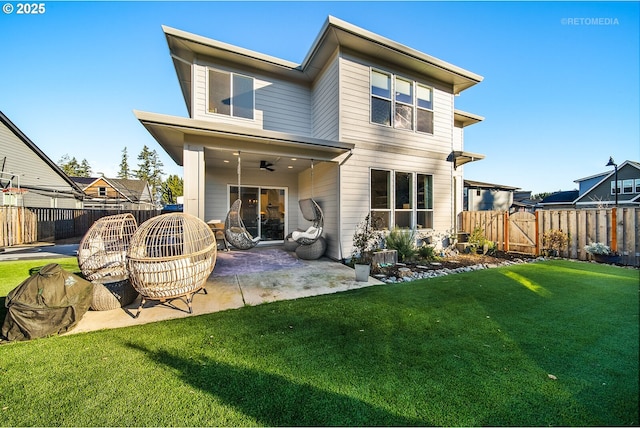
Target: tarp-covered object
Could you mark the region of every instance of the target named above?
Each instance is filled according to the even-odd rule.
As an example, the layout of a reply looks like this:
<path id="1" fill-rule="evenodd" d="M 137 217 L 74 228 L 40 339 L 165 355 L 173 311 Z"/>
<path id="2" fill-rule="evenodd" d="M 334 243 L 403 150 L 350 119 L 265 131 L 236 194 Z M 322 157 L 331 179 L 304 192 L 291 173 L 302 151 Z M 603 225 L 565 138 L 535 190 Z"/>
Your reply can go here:
<path id="1" fill-rule="evenodd" d="M 9 293 L 6 297 L 7 314 L 0 333 L 9 340 L 25 340 L 43 337 L 54 334 L 59 334 L 69 331 L 77 324 L 87 311 L 92 301 L 93 284 L 65 270 L 57 264 L 53 263 L 47 265 L 24 281 Z"/>

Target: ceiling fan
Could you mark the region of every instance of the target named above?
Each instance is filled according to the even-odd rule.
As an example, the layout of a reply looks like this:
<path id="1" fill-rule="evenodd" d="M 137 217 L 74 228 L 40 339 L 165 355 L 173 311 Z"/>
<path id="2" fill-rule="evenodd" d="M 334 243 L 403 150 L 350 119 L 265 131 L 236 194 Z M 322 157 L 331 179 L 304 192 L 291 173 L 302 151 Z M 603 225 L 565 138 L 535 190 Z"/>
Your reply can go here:
<path id="1" fill-rule="evenodd" d="M 271 163 L 264 160 L 260 161 L 260 169 L 262 170 L 266 170 L 272 172 L 276 170 L 271 167 L 275 165 Z"/>

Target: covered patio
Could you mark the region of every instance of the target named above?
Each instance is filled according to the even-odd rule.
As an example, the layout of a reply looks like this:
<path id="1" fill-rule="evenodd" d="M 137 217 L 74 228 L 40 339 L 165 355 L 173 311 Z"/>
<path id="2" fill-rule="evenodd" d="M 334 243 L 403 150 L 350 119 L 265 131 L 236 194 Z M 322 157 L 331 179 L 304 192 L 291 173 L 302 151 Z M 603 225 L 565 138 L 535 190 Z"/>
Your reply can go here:
<path id="1" fill-rule="evenodd" d="M 257 247 L 248 251 L 238 251 L 218 252 L 216 266 L 206 282 L 206 294 L 200 292 L 192 298 L 193 313 L 189 315 L 186 303 L 181 298 L 168 303 L 147 302 L 138 317 L 134 319 L 139 303 L 140 296 L 132 303 L 123 308 L 106 311 L 88 311 L 73 330 L 67 334 L 139 325 L 153 322 L 199 315 L 282 300 L 289 300 L 350 290 L 383 283 L 370 277 L 368 282 L 356 282 L 353 269 L 340 263 L 327 258 L 311 261 L 299 259 L 290 253 L 285 252 L 282 246 L 273 246 Z"/>

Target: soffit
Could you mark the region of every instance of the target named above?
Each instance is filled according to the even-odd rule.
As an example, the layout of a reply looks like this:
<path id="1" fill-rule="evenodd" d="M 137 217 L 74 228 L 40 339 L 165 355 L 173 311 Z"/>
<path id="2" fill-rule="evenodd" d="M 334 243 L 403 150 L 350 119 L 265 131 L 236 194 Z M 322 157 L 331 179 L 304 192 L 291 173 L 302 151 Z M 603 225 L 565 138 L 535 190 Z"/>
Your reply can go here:
<path id="1" fill-rule="evenodd" d="M 185 118 L 135 111 L 136 117 L 178 165 L 183 165 L 183 152 L 185 144 L 202 145 L 205 149 L 205 160 L 215 162 L 235 159 L 229 154 L 241 150 L 243 158 L 251 159 L 255 163 L 264 160 L 273 163 L 284 161 L 294 172 L 303 167 L 303 163 L 290 163 L 291 158 L 324 161 L 333 161 L 354 148 L 353 144 L 338 142 L 257 129 L 251 129 L 225 124 L 220 124 Z M 228 163 L 219 163 L 218 167 L 235 167 L 234 161 Z"/>

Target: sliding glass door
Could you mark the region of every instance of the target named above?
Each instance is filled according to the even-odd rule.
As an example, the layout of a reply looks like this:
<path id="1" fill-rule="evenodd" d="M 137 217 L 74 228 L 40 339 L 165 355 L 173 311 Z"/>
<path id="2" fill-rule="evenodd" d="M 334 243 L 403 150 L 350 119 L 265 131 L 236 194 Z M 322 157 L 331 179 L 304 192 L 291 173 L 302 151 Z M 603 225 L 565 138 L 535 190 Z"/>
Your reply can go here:
<path id="1" fill-rule="evenodd" d="M 247 230 L 253 237 L 260 236 L 262 241 L 283 241 L 285 236 L 286 200 L 286 188 L 264 187 L 248 187 L 242 186 L 240 196 L 242 203 L 241 216 Z M 231 204 L 238 198 L 238 186 L 229 186 L 229 200 Z"/>

